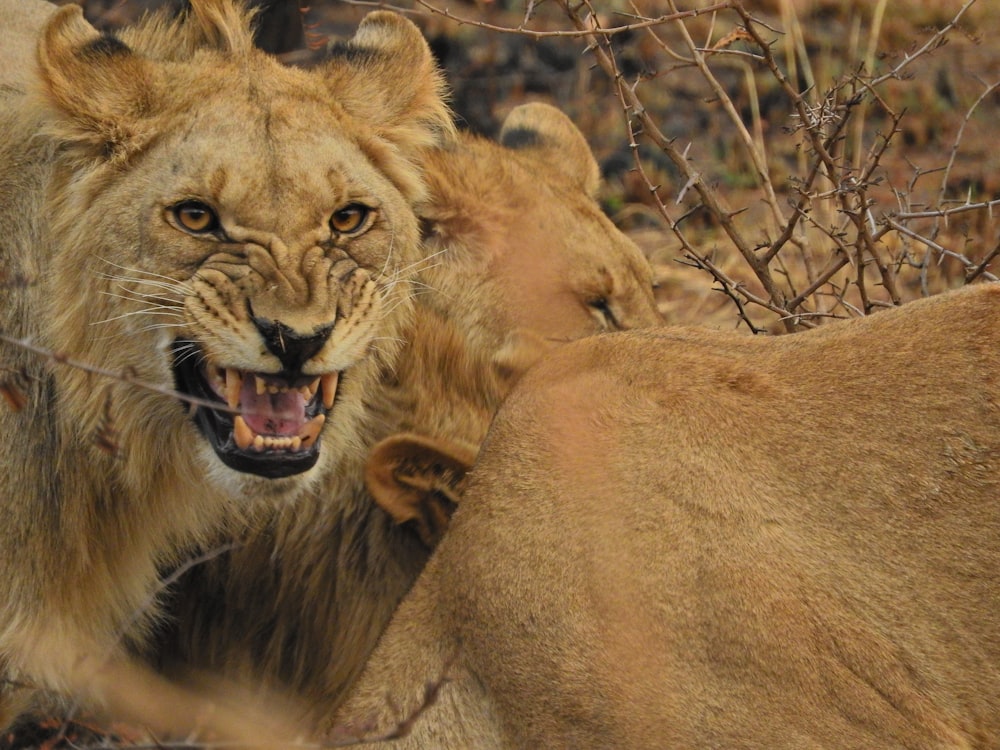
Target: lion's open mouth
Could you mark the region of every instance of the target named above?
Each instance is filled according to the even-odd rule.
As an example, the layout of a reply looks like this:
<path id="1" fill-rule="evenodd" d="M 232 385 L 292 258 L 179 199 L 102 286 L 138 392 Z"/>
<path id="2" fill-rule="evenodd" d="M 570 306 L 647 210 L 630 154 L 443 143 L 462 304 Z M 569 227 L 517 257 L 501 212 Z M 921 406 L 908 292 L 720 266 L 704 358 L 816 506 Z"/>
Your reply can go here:
<path id="1" fill-rule="evenodd" d="M 192 342 L 176 342 L 173 349 L 175 378 L 178 390 L 183 394 L 219 403 L 219 409 L 198 405 L 194 412 L 195 421 L 222 461 L 235 470 L 271 478 L 284 477 L 309 470 L 318 460 L 320 436 L 327 414 L 335 401 L 339 373 L 293 377 L 215 367 L 198 362 L 200 358 L 192 355 Z"/>

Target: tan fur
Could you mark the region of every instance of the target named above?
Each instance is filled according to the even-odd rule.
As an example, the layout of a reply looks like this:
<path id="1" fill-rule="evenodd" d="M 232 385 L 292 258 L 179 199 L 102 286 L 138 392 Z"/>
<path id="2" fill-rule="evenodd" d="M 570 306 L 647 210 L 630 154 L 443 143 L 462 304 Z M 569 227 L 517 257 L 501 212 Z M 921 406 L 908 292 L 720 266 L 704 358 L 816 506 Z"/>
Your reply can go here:
<path id="1" fill-rule="evenodd" d="M 997 747 L 1000 734 L 1000 411 L 997 404 L 1000 328 L 1000 287 L 984 284 L 795 336 L 764 339 L 692 329 L 662 329 L 589 338 L 561 348 L 529 372 L 500 409 L 447 534 L 388 628 L 340 717 L 343 727 L 378 735 L 425 703 L 426 686 L 446 677 L 435 700 L 395 748 L 727 747 L 744 748 Z"/>
<path id="2" fill-rule="evenodd" d="M 470 330 L 480 330 L 487 345 L 499 346 L 509 330 L 522 327 L 552 342 L 572 340 L 593 333 L 662 324 L 653 296 L 653 273 L 640 249 L 611 223 L 594 200 L 600 172 L 583 135 L 561 111 L 548 105 L 533 102 L 514 109 L 504 123 L 498 143 L 466 133 L 455 147 L 430 152 L 426 165 L 431 202 L 419 211 L 429 227 L 428 249 L 440 253 L 441 265 L 423 275 L 426 282 Z"/>
<path id="3" fill-rule="evenodd" d="M 292 504 L 278 506 L 272 515 L 264 514 L 250 532 L 236 539 L 236 550 L 192 569 L 181 581 L 170 612 L 177 626 L 163 637 L 162 668 L 183 674 L 192 669 L 226 676 L 245 684 L 262 684 L 278 692 L 289 690 L 306 706 L 306 725 L 324 720 L 343 697 L 402 596 L 422 568 L 448 516 L 393 518 L 377 506 L 365 489 L 366 460 L 363 455 L 353 463 L 342 462 L 340 479 Z M 367 439 L 380 459 L 366 463 L 397 478 L 407 477 L 425 492 L 436 492 L 456 504 L 465 475 L 475 458 L 479 440 L 518 373 L 493 358 L 493 353 L 471 348 L 462 330 L 439 313 L 420 303 L 396 368 L 368 397 Z M 447 446 L 448 473 L 434 449 L 437 439 Z M 375 443 L 377 436 L 391 433 L 399 450 L 389 452 L 389 443 Z"/>
<path id="4" fill-rule="evenodd" d="M 2 22 L 25 50 L 24 34 L 38 38 L 36 59 L 14 60 L 0 102 L 0 332 L 169 391 L 175 386 L 171 346 L 186 341 L 178 356 L 209 380 L 224 368 L 279 377 L 296 388 L 328 373 L 343 373 L 324 427 L 295 414 L 296 395 L 257 397 L 283 406 L 258 433 L 282 421 L 321 430 L 317 463 L 271 479 L 221 461 L 178 398 L 101 377 L 0 344 L 0 381 L 27 398 L 23 410 L 0 409 L 0 429 L 6 435 L 0 459 L 0 666 L 0 726 L 9 722 L 34 694 L 23 686 L 82 693 L 90 702 L 111 701 L 135 718 L 153 706 L 132 691 L 150 675 L 128 661 L 127 652 L 141 647 L 156 619 L 159 569 L 176 563 L 188 549 L 249 512 L 255 501 L 290 504 L 317 490 L 342 463 L 363 462 L 362 401 L 381 371 L 390 367 L 411 313 L 412 277 L 421 258 L 418 223 L 410 205 L 422 198 L 421 153 L 451 135 L 451 121 L 429 50 L 414 25 L 393 13 L 372 13 L 328 64 L 312 72 L 288 69 L 252 47 L 247 14 L 229 0 L 195 0 L 190 18 L 170 23 L 161 17 L 122 34 L 129 44 L 97 35 L 74 6 L 50 14 L 38 5 L 4 0 Z M 218 213 L 219 230 L 199 235 L 185 231 L 175 207 L 195 199 Z M 373 219 L 351 234 L 331 231 L 331 216 L 351 215 L 356 205 L 370 206 Z M 169 699 L 146 719 L 159 724 Z M 278 460 L 303 456 L 297 449 L 280 450 Z M 225 405 L 206 382 L 204 396 Z M 197 719 L 189 705 L 180 724 Z M 248 422 L 261 412 L 240 407 Z"/>
<path id="5" fill-rule="evenodd" d="M 47 20 L 56 10 L 56 6 L 43 0 L 0 0 L 0 62 L 0 97 L 7 86 L 22 93 L 30 79 L 31 66 L 27 63 L 33 59 L 38 32 Z"/>
<path id="6" fill-rule="evenodd" d="M 516 150 L 464 136 L 454 148 L 435 151 L 428 164 L 432 204 L 420 206 L 423 217 L 437 216 L 436 265 L 420 277 L 430 287 L 419 294 L 416 319 L 396 368 L 367 399 L 372 449 L 366 464 L 343 468 L 344 481 L 261 524 L 229 556 L 194 570 L 180 588 L 170 666 L 194 666 L 290 688 L 312 708 L 310 720 L 325 722 L 357 674 L 396 605 L 422 567 L 448 519 L 440 504 L 457 504 L 466 474 L 493 414 L 515 380 L 557 339 L 579 336 L 605 326 L 587 311 L 588 293 L 605 294 L 620 327 L 659 323 L 651 293 L 651 273 L 645 259 L 601 215 L 591 196 L 597 168 L 582 136 L 562 112 L 533 104 L 513 111 L 507 125 L 547 134 L 552 162 L 568 166 L 529 176 L 529 168 L 542 169 L 540 152 Z M 533 203 L 529 190 L 548 199 L 548 222 L 529 235 L 504 231 L 496 206 Z M 521 286 L 527 284 L 538 298 L 530 309 L 522 307 Z M 543 274 L 530 279 L 521 260 L 529 255 Z M 390 513 L 377 507 L 365 487 L 365 478 Z M 496 195 L 493 178 L 505 174 L 513 175 Z M 412 496 L 433 496 L 436 502 L 413 505 Z M 582 237 L 564 230 L 575 224 L 588 233 Z"/>

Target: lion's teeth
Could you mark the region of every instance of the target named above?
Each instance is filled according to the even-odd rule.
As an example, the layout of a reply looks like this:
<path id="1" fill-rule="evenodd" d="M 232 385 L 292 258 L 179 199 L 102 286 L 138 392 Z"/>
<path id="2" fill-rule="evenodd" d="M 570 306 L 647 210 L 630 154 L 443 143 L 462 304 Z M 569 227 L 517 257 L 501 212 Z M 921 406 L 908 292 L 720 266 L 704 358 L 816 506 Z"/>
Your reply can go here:
<path id="1" fill-rule="evenodd" d="M 299 391 L 306 402 L 310 402 L 315 397 L 316 393 L 320 386 L 320 378 L 316 378 L 312 382 L 301 387 Z"/>
<path id="2" fill-rule="evenodd" d="M 245 450 L 254 442 L 254 433 L 241 415 L 234 416 L 234 439 L 237 445 L 240 449 Z"/>
<path id="3" fill-rule="evenodd" d="M 301 440 L 301 446 L 307 448 L 311 447 L 318 437 L 325 421 L 325 414 L 319 414 L 304 425 L 298 436 Z"/>
<path id="4" fill-rule="evenodd" d="M 256 395 L 261 396 L 266 392 L 267 388 L 267 384 L 265 380 L 254 374 L 255 382 Z"/>
<path id="5" fill-rule="evenodd" d="M 258 434 L 253 439 L 253 447 L 255 451 L 260 452 L 264 450 L 265 446 L 265 442 L 264 437 Z"/>
<path id="6" fill-rule="evenodd" d="M 339 372 L 333 372 L 321 376 L 320 380 L 321 382 L 323 405 L 328 410 L 332 407 L 335 399 L 339 376 Z"/>
<path id="7" fill-rule="evenodd" d="M 234 409 L 238 407 L 239 403 L 240 392 L 242 387 L 242 377 L 237 369 L 229 368 L 225 369 L 225 395 L 228 406 Z"/>

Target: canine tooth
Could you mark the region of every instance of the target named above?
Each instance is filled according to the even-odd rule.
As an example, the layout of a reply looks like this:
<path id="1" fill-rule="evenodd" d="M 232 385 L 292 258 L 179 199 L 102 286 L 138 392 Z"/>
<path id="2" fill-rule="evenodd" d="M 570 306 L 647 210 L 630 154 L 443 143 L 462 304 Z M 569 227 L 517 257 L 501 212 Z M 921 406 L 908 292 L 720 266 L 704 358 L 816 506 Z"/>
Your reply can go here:
<path id="1" fill-rule="evenodd" d="M 237 408 L 239 401 L 239 396 L 242 385 L 242 377 L 237 369 L 230 368 L 225 369 L 225 390 L 226 400 L 230 408 Z"/>
<path id="2" fill-rule="evenodd" d="M 309 448 L 317 439 L 325 421 L 325 414 L 319 414 L 304 425 L 303 429 L 298 436 L 301 440 L 301 447 Z"/>
<path id="3" fill-rule="evenodd" d="M 323 375 L 320 377 L 322 392 L 323 404 L 326 409 L 332 408 L 334 401 L 339 378 L 339 372 L 334 372 Z"/>
<path id="4" fill-rule="evenodd" d="M 254 433 L 241 415 L 234 416 L 234 439 L 237 445 L 240 449 L 245 450 L 254 442 Z"/>
<path id="5" fill-rule="evenodd" d="M 263 379 L 256 375 L 254 375 L 255 381 L 256 395 L 260 396 L 264 394 L 267 388 L 267 383 Z"/>

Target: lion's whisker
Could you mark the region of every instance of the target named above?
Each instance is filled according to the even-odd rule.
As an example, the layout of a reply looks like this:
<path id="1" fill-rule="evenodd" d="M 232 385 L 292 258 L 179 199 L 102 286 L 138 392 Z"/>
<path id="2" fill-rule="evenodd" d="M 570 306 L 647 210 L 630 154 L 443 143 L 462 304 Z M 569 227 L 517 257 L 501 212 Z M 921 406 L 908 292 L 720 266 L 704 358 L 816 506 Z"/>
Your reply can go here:
<path id="1" fill-rule="evenodd" d="M 126 271 L 150 277 L 153 279 L 159 279 L 169 285 L 179 288 L 186 288 L 185 282 L 179 281 L 168 276 L 143 269 L 123 266 L 105 258 L 101 258 L 104 262 L 116 268 Z M 143 283 L 154 283 L 154 281 L 142 279 L 136 279 Z M 111 275 L 104 275 L 109 278 L 115 278 Z"/>

